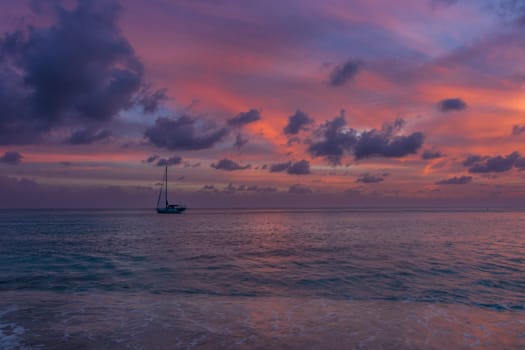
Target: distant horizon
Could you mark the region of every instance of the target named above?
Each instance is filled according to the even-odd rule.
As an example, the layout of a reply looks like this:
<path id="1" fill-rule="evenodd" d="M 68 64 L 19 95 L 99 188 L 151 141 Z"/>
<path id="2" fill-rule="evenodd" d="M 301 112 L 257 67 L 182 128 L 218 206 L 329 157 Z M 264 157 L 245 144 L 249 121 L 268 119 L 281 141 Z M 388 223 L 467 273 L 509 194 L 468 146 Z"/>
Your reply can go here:
<path id="1" fill-rule="evenodd" d="M 300 207 L 246 207 L 202 207 L 198 206 L 196 207 L 188 207 L 188 211 L 195 210 L 239 210 L 244 211 L 258 210 L 299 211 L 303 210 L 310 211 L 327 211 L 331 210 L 342 211 L 405 211 L 409 212 L 444 211 L 461 212 L 465 211 L 484 212 L 515 211 L 525 211 L 525 206 L 519 207 L 503 206 L 495 207 L 473 206 L 430 206 L 426 207 L 416 206 L 371 206 L 363 207 L 358 206 L 310 207 L 306 206 Z M 156 207 L 31 207 L 0 207 L 2 211 L 18 210 L 43 211 L 70 211 L 82 210 L 91 211 L 97 210 L 120 211 L 131 210 L 150 211 L 155 212 Z M 180 214 L 183 215 L 187 214 L 187 212 Z"/>

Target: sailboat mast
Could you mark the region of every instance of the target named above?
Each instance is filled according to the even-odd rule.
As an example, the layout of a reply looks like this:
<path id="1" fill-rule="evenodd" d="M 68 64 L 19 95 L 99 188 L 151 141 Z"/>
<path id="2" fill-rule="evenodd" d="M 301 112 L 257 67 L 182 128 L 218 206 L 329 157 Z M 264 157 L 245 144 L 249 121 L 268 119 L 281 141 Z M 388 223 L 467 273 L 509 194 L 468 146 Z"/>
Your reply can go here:
<path id="1" fill-rule="evenodd" d="M 168 190 L 167 173 L 167 165 L 165 168 L 165 197 L 166 207 L 168 207 Z"/>
<path id="2" fill-rule="evenodd" d="M 163 192 L 165 179 L 163 175 L 162 183 L 161 181 L 161 186 L 159 192 L 157 203 L 157 208 L 158 208 L 160 203 L 161 197 Z"/>

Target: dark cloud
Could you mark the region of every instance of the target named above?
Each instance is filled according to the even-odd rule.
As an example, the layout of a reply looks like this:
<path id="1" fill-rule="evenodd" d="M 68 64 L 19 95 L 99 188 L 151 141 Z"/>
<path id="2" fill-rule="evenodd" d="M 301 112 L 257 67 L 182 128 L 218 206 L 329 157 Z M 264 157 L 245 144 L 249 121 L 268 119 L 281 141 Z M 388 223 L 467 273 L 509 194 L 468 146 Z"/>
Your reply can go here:
<path id="1" fill-rule="evenodd" d="M 252 109 L 247 112 L 243 112 L 238 114 L 238 115 L 228 120 L 228 125 L 234 127 L 241 127 L 250 123 L 255 122 L 261 119 L 260 112 L 254 109 Z"/>
<path id="2" fill-rule="evenodd" d="M 241 133 L 239 133 L 236 135 L 236 139 L 233 145 L 235 148 L 239 149 L 243 147 L 243 146 L 249 142 L 249 139 L 244 137 L 243 136 Z"/>
<path id="3" fill-rule="evenodd" d="M 121 7 L 114 1 L 80 0 L 72 10 L 55 3 L 56 19 L 49 27 L 31 27 L 15 32 L 7 33 L 0 40 L 0 144 L 19 144 L 40 142 L 51 131 L 61 128 L 93 127 L 109 120 L 120 112 L 141 103 L 135 98 L 143 89 L 143 66 L 136 56 L 133 49 L 118 27 L 117 22 Z M 151 102 L 159 97 L 156 92 L 148 99 L 143 91 L 143 101 Z M 150 102 L 144 109 L 153 108 Z"/>
<path id="4" fill-rule="evenodd" d="M 237 187 L 236 187 L 231 183 L 230 183 L 225 187 L 223 188 L 223 192 L 224 192 L 232 194 L 236 192 L 237 191 Z"/>
<path id="5" fill-rule="evenodd" d="M 159 156 L 157 155 L 153 155 L 149 156 L 145 161 L 142 162 L 148 163 L 152 163 L 158 159 L 159 159 Z"/>
<path id="6" fill-rule="evenodd" d="M 373 175 L 369 173 L 363 173 L 365 174 L 361 174 L 356 180 L 356 182 L 368 184 L 374 183 L 378 183 L 384 181 L 384 177 L 388 175 L 388 174 L 377 175 Z"/>
<path id="7" fill-rule="evenodd" d="M 478 155 L 469 155 L 463 162 L 462 164 L 467 167 L 469 167 L 489 157 L 482 157 Z"/>
<path id="8" fill-rule="evenodd" d="M 340 164 L 341 159 L 345 151 L 351 149 L 357 141 L 357 138 L 355 130 L 346 127 L 347 123 L 344 115 L 344 111 L 341 111 L 341 114 L 333 119 L 324 123 L 316 132 L 318 140 L 309 146 L 308 151 L 313 157 L 325 157 L 331 164 Z"/>
<path id="9" fill-rule="evenodd" d="M 501 172 L 505 172 L 510 170 L 513 168 L 517 168 L 521 170 L 525 169 L 525 158 L 522 157 L 519 152 L 514 152 L 506 156 L 483 157 L 479 157 L 477 161 L 472 160 L 475 158 L 465 160 L 463 164 L 467 166 L 470 166 L 469 171 L 471 173 L 480 173 Z"/>
<path id="10" fill-rule="evenodd" d="M 306 160 L 302 160 L 297 162 L 290 162 L 292 161 L 281 163 L 277 163 L 270 166 L 270 172 L 282 172 L 286 171 L 288 174 L 299 175 L 303 175 L 310 174 L 310 163 Z"/>
<path id="11" fill-rule="evenodd" d="M 346 152 L 354 155 L 355 159 L 360 159 L 377 156 L 380 157 L 401 157 L 418 152 L 423 143 L 424 135 L 420 132 L 415 132 L 409 135 L 399 135 L 404 124 L 403 119 L 398 119 L 393 123 L 383 125 L 382 129 L 378 130 L 374 129 L 360 132 L 348 127 L 344 115 L 344 111 L 342 111 L 340 116 L 334 118 L 333 120 L 325 122 L 315 133 L 317 140 L 311 143 L 307 151 L 314 157 L 323 156 L 333 165 L 337 165 L 341 163 L 341 159 Z"/>
<path id="12" fill-rule="evenodd" d="M 305 113 L 298 109 L 293 115 L 289 116 L 288 120 L 288 124 L 283 128 L 284 135 L 297 135 L 300 131 L 305 129 L 308 125 L 313 123 L 313 119 L 312 119 Z"/>
<path id="13" fill-rule="evenodd" d="M 214 186 L 216 185 L 204 185 L 200 190 L 200 192 L 216 192 L 220 191 Z"/>
<path id="14" fill-rule="evenodd" d="M 312 189 L 306 186 L 299 184 L 294 184 L 289 187 L 288 192 L 292 194 L 309 194 L 313 193 Z"/>
<path id="15" fill-rule="evenodd" d="M 300 144 L 302 139 L 297 136 L 291 136 L 293 137 L 288 137 L 287 145 L 290 146 L 291 146 L 295 143 Z"/>
<path id="16" fill-rule="evenodd" d="M 235 186 L 234 184 L 230 183 L 223 190 L 223 191 L 228 193 L 245 192 L 266 193 L 273 193 L 278 191 L 277 188 L 269 186 L 247 185 L 241 185 Z"/>
<path id="17" fill-rule="evenodd" d="M 156 146 L 172 150 L 195 150 L 211 148 L 218 142 L 222 140 L 229 132 L 228 128 L 224 127 L 220 128 L 216 128 L 212 123 L 205 123 L 184 115 L 176 119 L 162 117 L 157 119 L 152 127 L 146 130 L 145 135 L 148 140 Z"/>
<path id="18" fill-rule="evenodd" d="M 281 172 L 285 171 L 291 166 L 292 162 L 290 160 L 289 162 L 279 163 L 274 164 L 270 165 L 269 170 L 271 172 Z M 263 168 L 264 169 L 265 169 L 264 165 Z"/>
<path id="19" fill-rule="evenodd" d="M 375 156 L 384 157 L 403 157 L 407 155 L 416 153 L 421 147 L 423 143 L 424 137 L 423 133 L 419 132 L 415 132 L 407 136 L 395 135 L 395 134 L 401 126 L 398 124 L 403 122 L 399 120 L 394 125 L 385 125 L 382 130 L 374 130 L 366 131 L 360 134 L 357 142 L 354 147 L 354 155 L 356 159 L 366 158 Z"/>
<path id="20" fill-rule="evenodd" d="M 23 156 L 18 152 L 14 151 L 9 151 L 4 153 L 4 155 L 0 157 L 0 163 L 3 163 L 13 165 L 19 164 L 22 160 Z"/>
<path id="21" fill-rule="evenodd" d="M 334 87 L 340 86 L 353 79 L 357 74 L 362 65 L 362 62 L 357 60 L 349 60 L 343 64 L 335 66 L 330 74 L 329 80 L 329 84 Z"/>
<path id="22" fill-rule="evenodd" d="M 517 159 L 514 165 L 514 167 L 520 170 L 525 170 L 525 157 L 519 157 L 521 158 Z"/>
<path id="23" fill-rule="evenodd" d="M 310 163 L 306 160 L 302 160 L 291 164 L 287 170 L 288 175 L 289 174 L 296 175 L 305 175 L 310 174 Z"/>
<path id="24" fill-rule="evenodd" d="M 525 124 L 521 125 L 514 125 L 512 129 L 512 135 L 516 135 L 515 136 L 519 135 L 523 133 L 525 133 Z"/>
<path id="25" fill-rule="evenodd" d="M 225 158 L 223 159 L 222 159 L 216 163 L 211 164 L 211 167 L 216 169 L 219 170 L 231 171 L 242 170 L 250 169 L 251 165 L 250 164 L 243 166 L 236 162 Z"/>
<path id="26" fill-rule="evenodd" d="M 171 156 L 173 157 L 165 158 L 159 158 L 156 164 L 157 167 L 169 166 L 181 164 L 183 160 L 182 159 L 180 156 Z"/>
<path id="27" fill-rule="evenodd" d="M 440 158 L 444 156 L 444 154 L 439 151 L 429 150 L 424 150 L 421 156 L 422 159 L 424 160 L 428 160 Z"/>
<path id="28" fill-rule="evenodd" d="M 461 99 L 459 98 L 448 98 L 450 99 L 445 99 L 438 102 L 437 106 L 440 111 L 445 112 L 455 111 L 459 111 L 463 110 L 467 108 L 467 104 Z"/>
<path id="29" fill-rule="evenodd" d="M 89 129 L 85 129 L 81 130 L 78 130 L 72 133 L 70 137 L 62 142 L 74 145 L 81 145 L 90 144 L 107 139 L 111 136 L 111 132 L 108 130 L 100 130 L 100 131 Z"/>
<path id="30" fill-rule="evenodd" d="M 161 89 L 151 92 L 149 88 L 143 88 L 140 95 L 139 95 L 136 100 L 146 113 L 152 113 L 156 112 L 159 108 L 162 102 L 168 99 L 167 93 L 167 89 Z"/>
<path id="31" fill-rule="evenodd" d="M 436 182 L 436 184 L 441 185 L 461 185 L 471 183 L 473 178 L 470 176 L 464 176 L 456 177 L 457 176 L 454 177 Z"/>
<path id="32" fill-rule="evenodd" d="M 187 112 L 191 110 L 201 102 L 199 99 L 193 99 L 191 103 L 187 106 L 184 109 L 185 112 Z"/>
<path id="33" fill-rule="evenodd" d="M 246 191 L 253 191 L 259 193 L 273 193 L 278 191 L 279 190 L 275 187 L 269 186 L 265 186 L 251 185 L 253 186 L 248 186 L 246 189 Z"/>

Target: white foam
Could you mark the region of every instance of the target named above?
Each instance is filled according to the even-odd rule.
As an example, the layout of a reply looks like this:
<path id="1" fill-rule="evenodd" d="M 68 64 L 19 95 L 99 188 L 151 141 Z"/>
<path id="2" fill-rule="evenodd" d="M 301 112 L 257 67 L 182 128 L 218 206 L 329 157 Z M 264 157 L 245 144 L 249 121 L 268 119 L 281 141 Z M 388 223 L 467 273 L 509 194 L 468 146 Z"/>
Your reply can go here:
<path id="1" fill-rule="evenodd" d="M 18 350 L 27 350 L 31 349 L 31 348 L 23 344 L 22 336 L 26 333 L 26 329 L 22 326 L 13 322 L 5 322 L 0 324 L 0 349 L 5 350 L 17 349 Z M 5 316 L 9 314 L 18 310 L 18 307 L 15 305 L 10 305 L 0 310 L 0 320 Z"/>
<path id="2" fill-rule="evenodd" d="M 5 350 L 18 349 L 30 349 L 23 345 L 22 336 L 26 332 L 25 328 L 17 324 L 13 323 L 0 323 L 0 348 Z"/>

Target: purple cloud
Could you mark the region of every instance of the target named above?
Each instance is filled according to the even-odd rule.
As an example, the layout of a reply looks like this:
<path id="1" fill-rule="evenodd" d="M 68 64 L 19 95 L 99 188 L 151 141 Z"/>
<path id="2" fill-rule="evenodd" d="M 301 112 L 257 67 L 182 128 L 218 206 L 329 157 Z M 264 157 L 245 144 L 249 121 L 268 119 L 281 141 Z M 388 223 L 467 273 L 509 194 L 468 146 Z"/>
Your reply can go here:
<path id="1" fill-rule="evenodd" d="M 384 178 L 387 174 L 385 176 L 381 175 L 373 175 L 369 173 L 363 173 L 365 174 L 361 174 L 357 179 L 356 182 L 361 183 L 369 184 L 374 183 L 378 183 L 384 181 Z"/>
<path id="2" fill-rule="evenodd" d="M 158 159 L 159 159 L 159 156 L 157 155 L 152 155 L 147 158 L 142 162 L 148 163 L 152 163 Z"/>
<path id="3" fill-rule="evenodd" d="M 278 163 L 271 165 L 269 171 L 272 172 L 281 172 L 285 171 L 289 174 L 296 175 L 305 175 L 310 174 L 310 163 L 306 160 L 302 160 L 297 162 L 290 162 L 292 161 L 282 163 Z"/>
<path id="4" fill-rule="evenodd" d="M 525 124 L 521 124 L 523 125 L 514 125 L 512 129 L 512 135 L 516 136 L 521 134 L 524 133 L 525 133 Z"/>
<path id="5" fill-rule="evenodd" d="M 436 182 L 436 184 L 441 185 L 460 185 L 467 184 L 472 182 L 472 176 L 460 176 L 458 177 L 456 176 L 454 177 Z"/>
<path id="6" fill-rule="evenodd" d="M 156 166 L 159 167 L 176 165 L 181 164 L 183 160 L 182 159 L 180 156 L 171 156 L 173 157 L 165 158 L 161 158 L 157 161 Z"/>
<path id="7" fill-rule="evenodd" d="M 443 153 L 439 151 L 429 150 L 424 150 L 421 156 L 422 159 L 424 160 L 428 160 L 440 158 L 444 156 L 444 154 Z"/>
<path id="8" fill-rule="evenodd" d="M 467 105 L 462 99 L 458 98 L 449 98 L 447 99 L 441 100 L 437 105 L 438 109 L 443 112 L 457 111 L 461 111 L 467 109 Z"/>
<path id="9" fill-rule="evenodd" d="M 149 88 L 142 88 L 140 95 L 136 99 L 139 105 L 141 105 L 145 113 L 153 113 L 157 111 L 163 101 L 168 100 L 167 91 L 166 89 L 162 89 L 151 92 Z"/>
<path id="10" fill-rule="evenodd" d="M 219 192 L 219 190 L 214 186 L 216 185 L 211 185 L 205 184 L 207 185 L 203 185 L 199 192 Z"/>
<path id="11" fill-rule="evenodd" d="M 341 159 L 344 154 L 345 150 L 349 150 L 354 146 L 357 141 L 357 136 L 355 130 L 346 127 L 347 123 L 344 114 L 342 110 L 340 115 L 329 121 L 327 121 L 315 132 L 319 139 L 309 145 L 308 152 L 315 157 L 325 157 L 331 164 L 340 164 Z"/>
<path id="12" fill-rule="evenodd" d="M 97 129 L 120 112 L 142 103 L 135 97 L 141 94 L 147 99 L 144 90 L 144 69 L 130 44 L 116 25 L 121 9 L 116 0 L 103 1 L 79 1 L 72 10 L 55 3 L 55 22 L 47 27 L 30 27 L 20 31 L 6 33 L 0 40 L 0 138 L 0 144 L 21 144 L 38 143 L 51 131 L 65 127 Z M 76 144 L 93 142 L 104 134 L 87 135 L 87 130 L 73 133 L 69 141 Z M 145 106 L 146 111 L 152 106 Z"/>
<path id="13" fill-rule="evenodd" d="M 289 168 L 292 163 L 290 160 L 289 162 L 279 163 L 274 164 L 270 165 L 269 170 L 271 172 L 281 172 L 285 171 Z M 264 165 L 263 168 L 264 169 L 265 169 Z"/>
<path id="14" fill-rule="evenodd" d="M 248 124 L 255 122 L 261 119 L 260 112 L 254 109 L 248 110 L 250 111 L 240 113 L 236 116 L 228 120 L 228 125 L 234 127 L 241 127 Z"/>
<path id="15" fill-rule="evenodd" d="M 246 191 L 253 191 L 259 193 L 273 193 L 278 191 L 276 187 L 270 186 L 265 186 L 251 185 L 253 186 L 248 186 L 246 189 Z"/>
<path id="16" fill-rule="evenodd" d="M 393 125 L 387 124 L 380 130 L 375 129 L 361 133 L 358 138 L 358 140 L 354 147 L 354 155 L 356 159 L 366 158 L 375 156 L 384 157 L 403 157 L 407 155 L 416 153 L 421 147 L 423 143 L 424 137 L 423 133 L 419 132 L 415 132 L 407 136 L 395 135 L 395 133 L 400 127 L 395 124 L 403 122 L 399 120 Z"/>
<path id="17" fill-rule="evenodd" d="M 288 174 L 297 175 L 305 175 L 310 174 L 310 163 L 306 160 L 302 160 L 291 164 L 287 171 Z"/>
<path id="18" fill-rule="evenodd" d="M 235 186 L 234 184 L 230 183 L 223 189 L 223 192 L 231 193 L 242 192 L 268 193 L 273 193 L 278 191 L 276 187 L 269 186 L 249 185 L 241 185 Z"/>
<path id="19" fill-rule="evenodd" d="M 330 74 L 329 80 L 329 84 L 334 87 L 342 86 L 343 85 L 354 78 L 357 74 L 362 65 L 362 62 L 358 60 L 349 60 L 343 64 L 335 66 Z"/>
<path id="20" fill-rule="evenodd" d="M 464 166 L 469 167 L 489 157 L 482 157 L 478 155 L 469 155 L 462 163 Z"/>
<path id="21" fill-rule="evenodd" d="M 480 173 L 501 172 L 505 172 L 510 170 L 515 167 L 521 170 L 525 170 L 525 158 L 520 155 L 520 153 L 516 151 L 506 156 L 500 156 L 488 157 L 480 158 L 476 161 L 473 160 L 475 156 L 471 159 L 467 159 L 463 164 L 469 164 L 465 166 L 470 166 L 469 171 L 471 173 Z"/>
<path id="22" fill-rule="evenodd" d="M 90 144 L 107 139 L 111 136 L 111 132 L 108 130 L 100 130 L 100 131 L 89 129 L 85 129 L 81 130 L 78 130 L 72 133 L 72 135 L 63 142 L 73 145 L 81 145 Z"/>
<path id="23" fill-rule="evenodd" d="M 246 136 L 245 138 L 241 133 L 239 133 L 236 135 L 236 139 L 233 145 L 235 148 L 240 149 L 246 144 L 250 141 L 249 140 Z"/>
<path id="24" fill-rule="evenodd" d="M 403 157 L 410 154 L 417 153 L 423 144 L 424 136 L 422 132 L 415 132 L 409 135 L 398 135 L 405 122 L 400 118 L 391 124 L 387 123 L 379 130 L 374 129 L 361 132 L 348 127 L 342 111 L 341 115 L 322 125 L 316 132 L 318 140 L 310 144 L 308 151 L 314 157 L 321 156 L 325 157 L 329 162 L 335 165 L 340 164 L 342 156 L 347 152 L 354 155 L 355 159 L 361 159 L 371 157 Z"/>
<path id="25" fill-rule="evenodd" d="M 4 153 L 4 155 L 0 157 L 0 163 L 3 163 L 13 165 L 19 164 L 22 160 L 23 156 L 18 152 L 14 151 L 9 151 Z"/>
<path id="26" fill-rule="evenodd" d="M 230 132 L 226 127 L 219 128 L 215 128 L 209 123 L 202 125 L 203 123 L 183 114 L 181 117 L 174 119 L 164 117 L 158 118 L 153 126 L 145 131 L 146 138 L 155 146 L 172 150 L 194 150 L 207 149 L 213 147 L 216 143 L 220 141 Z"/>
<path id="27" fill-rule="evenodd" d="M 236 162 L 229 159 L 223 158 L 225 159 L 222 159 L 216 163 L 211 164 L 211 167 L 218 170 L 233 171 L 250 169 L 251 165 L 250 164 L 246 165 L 243 166 Z"/>
<path id="28" fill-rule="evenodd" d="M 305 129 L 308 125 L 313 123 L 313 119 L 312 119 L 305 113 L 298 109 L 293 115 L 289 116 L 287 125 L 283 129 L 284 135 L 297 135 L 300 131 Z"/>

